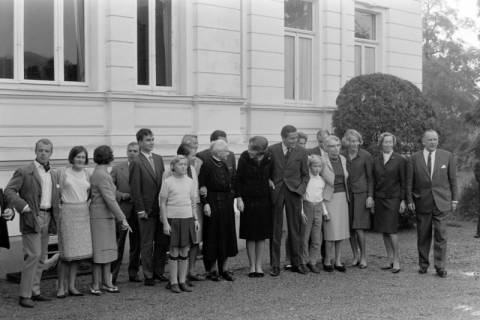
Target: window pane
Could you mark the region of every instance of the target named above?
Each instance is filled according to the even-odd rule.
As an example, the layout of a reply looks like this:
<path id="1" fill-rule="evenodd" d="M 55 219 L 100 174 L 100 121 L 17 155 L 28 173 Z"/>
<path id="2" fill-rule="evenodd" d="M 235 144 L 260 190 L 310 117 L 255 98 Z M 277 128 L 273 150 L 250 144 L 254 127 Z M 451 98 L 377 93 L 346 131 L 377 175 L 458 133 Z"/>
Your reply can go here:
<path id="1" fill-rule="evenodd" d="M 284 21 L 285 27 L 294 28 L 313 31 L 312 23 L 313 19 L 312 8 L 312 1 L 294 0 L 285 0 L 284 7 Z"/>
<path id="2" fill-rule="evenodd" d="M 47 80 L 54 80 L 54 0 L 26 0 L 24 4 L 24 79 Z"/>
<path id="3" fill-rule="evenodd" d="M 84 30 L 84 0 L 64 0 L 64 81 L 77 81 L 81 82 L 85 81 L 85 53 Z"/>
<path id="4" fill-rule="evenodd" d="M 365 73 L 373 73 L 376 71 L 375 64 L 375 48 L 373 47 L 365 47 Z"/>
<path id="5" fill-rule="evenodd" d="M 361 46 L 357 45 L 355 45 L 355 55 L 354 59 L 355 69 L 355 76 L 361 75 L 362 71 L 362 65 L 361 67 L 362 62 L 361 55 Z"/>
<path id="6" fill-rule="evenodd" d="M 156 42 L 155 40 L 156 58 L 156 86 L 172 86 L 172 73 L 171 40 L 171 0 L 156 0 L 155 19 L 155 34 Z"/>
<path id="7" fill-rule="evenodd" d="M 285 63 L 284 82 L 285 98 L 294 100 L 295 96 L 294 94 L 295 76 L 295 38 L 291 36 L 285 36 L 285 48 L 284 52 L 285 56 Z"/>
<path id="8" fill-rule="evenodd" d="M 299 41 L 299 99 L 312 101 L 312 40 L 305 38 L 300 38 Z"/>
<path id="9" fill-rule="evenodd" d="M 139 85 L 149 85 L 149 36 L 148 23 L 148 0 L 138 0 L 137 3 L 137 81 Z"/>
<path id="10" fill-rule="evenodd" d="M 374 40 L 376 39 L 375 30 L 375 15 L 373 14 L 363 12 L 359 11 L 355 11 L 355 37 L 358 38 Z"/>
<path id="11" fill-rule="evenodd" d="M 8 78 L 13 79 L 13 60 L 14 48 L 13 43 L 14 39 L 13 18 L 14 14 L 13 9 L 13 0 L 0 0 L 0 67 L 0 78 Z"/>

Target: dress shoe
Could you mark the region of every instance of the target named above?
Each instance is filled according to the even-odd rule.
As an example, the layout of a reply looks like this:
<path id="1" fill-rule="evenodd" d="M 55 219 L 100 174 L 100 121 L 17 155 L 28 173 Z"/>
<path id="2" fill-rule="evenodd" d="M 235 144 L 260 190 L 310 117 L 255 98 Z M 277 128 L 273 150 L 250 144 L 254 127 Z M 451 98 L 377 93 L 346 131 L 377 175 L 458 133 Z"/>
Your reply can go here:
<path id="1" fill-rule="evenodd" d="M 154 286 L 155 284 L 155 282 L 153 278 L 145 278 L 144 281 L 144 285 L 147 286 Z"/>
<path id="2" fill-rule="evenodd" d="M 220 281 L 219 275 L 217 271 L 212 271 L 207 274 L 207 279 L 211 280 L 212 281 L 216 281 L 214 282 Z"/>
<path id="3" fill-rule="evenodd" d="M 344 265 L 336 265 L 335 263 L 334 268 L 334 269 L 340 272 L 346 272 L 346 269 Z"/>
<path id="4" fill-rule="evenodd" d="M 187 283 L 179 283 L 178 285 L 181 290 L 181 291 L 188 292 L 192 292 L 193 290 L 187 285 L 185 284 Z"/>
<path id="5" fill-rule="evenodd" d="M 101 290 L 111 293 L 120 293 L 120 292 L 119 288 L 115 286 L 111 286 L 111 287 L 106 285 L 102 285 Z"/>
<path id="6" fill-rule="evenodd" d="M 366 269 L 368 266 L 365 264 L 360 264 L 357 266 L 361 269 Z"/>
<path id="7" fill-rule="evenodd" d="M 301 264 L 297 266 L 293 266 L 291 270 L 292 272 L 296 272 L 304 275 L 308 273 L 308 268 L 303 264 Z"/>
<path id="8" fill-rule="evenodd" d="M 221 272 L 220 275 L 224 280 L 229 281 L 234 281 L 234 279 L 231 273 L 227 271 L 223 271 L 225 272 Z"/>
<path id="9" fill-rule="evenodd" d="M 421 267 L 418 271 L 419 274 L 426 274 L 427 272 L 427 268 L 423 268 Z"/>
<path id="10" fill-rule="evenodd" d="M 68 292 L 70 296 L 76 296 L 76 297 L 80 296 L 84 296 L 85 295 L 81 292 L 77 290 L 70 290 L 69 288 Z M 58 294 L 57 297 L 58 299 Z"/>
<path id="11" fill-rule="evenodd" d="M 31 300 L 36 301 L 42 302 L 51 301 L 52 299 L 46 297 L 40 294 L 38 295 L 32 295 Z"/>
<path id="12" fill-rule="evenodd" d="M 264 277 L 265 274 L 262 272 L 254 272 L 254 277 L 260 278 Z"/>
<path id="13" fill-rule="evenodd" d="M 393 263 L 391 263 L 387 266 L 381 267 L 381 270 L 388 270 L 393 269 Z"/>
<path id="14" fill-rule="evenodd" d="M 154 278 L 155 279 L 159 280 L 161 282 L 165 282 L 169 281 L 169 279 L 163 275 L 155 275 Z"/>
<path id="15" fill-rule="evenodd" d="M 26 308 L 33 308 L 35 304 L 31 298 L 20 297 L 19 300 L 19 305 Z"/>
<path id="16" fill-rule="evenodd" d="M 395 274 L 396 273 L 398 273 L 402 270 L 399 268 L 393 268 L 392 267 L 391 272 Z"/>
<path id="17" fill-rule="evenodd" d="M 129 282 L 136 282 L 138 283 L 143 281 L 138 277 L 140 276 L 136 275 L 134 276 L 129 276 Z"/>
<path id="18" fill-rule="evenodd" d="M 287 264 L 284 266 L 284 270 L 291 270 L 292 269 L 292 265 L 291 264 Z"/>
<path id="19" fill-rule="evenodd" d="M 249 274 L 248 272 L 248 277 L 251 278 L 257 277 L 256 276 L 256 272 L 250 272 Z"/>
<path id="20" fill-rule="evenodd" d="M 270 270 L 270 274 L 272 277 L 276 277 L 280 275 L 280 268 L 278 267 L 272 267 L 271 272 Z"/>
<path id="21" fill-rule="evenodd" d="M 436 272 L 438 276 L 442 278 L 446 278 L 447 276 L 447 271 L 443 269 L 438 269 Z"/>
<path id="22" fill-rule="evenodd" d="M 190 274 L 186 277 L 191 281 L 205 281 L 206 277 L 204 275 L 198 274 Z"/>
<path id="23" fill-rule="evenodd" d="M 475 233 L 474 238 L 480 238 L 480 234 L 476 234 Z"/>
<path id="24" fill-rule="evenodd" d="M 103 294 L 103 292 L 101 290 L 97 289 L 95 289 L 90 286 L 89 291 L 92 295 L 99 296 Z"/>
<path id="25" fill-rule="evenodd" d="M 334 267 L 331 265 L 323 265 L 323 267 L 324 271 L 328 272 L 332 272 L 334 271 Z"/>
<path id="26" fill-rule="evenodd" d="M 320 273 L 320 268 L 316 265 L 314 265 L 310 263 L 308 263 L 307 266 L 311 272 L 316 273 Z"/>
<path id="27" fill-rule="evenodd" d="M 181 290 L 178 284 L 171 284 L 169 288 L 171 292 L 176 293 L 181 293 Z"/>

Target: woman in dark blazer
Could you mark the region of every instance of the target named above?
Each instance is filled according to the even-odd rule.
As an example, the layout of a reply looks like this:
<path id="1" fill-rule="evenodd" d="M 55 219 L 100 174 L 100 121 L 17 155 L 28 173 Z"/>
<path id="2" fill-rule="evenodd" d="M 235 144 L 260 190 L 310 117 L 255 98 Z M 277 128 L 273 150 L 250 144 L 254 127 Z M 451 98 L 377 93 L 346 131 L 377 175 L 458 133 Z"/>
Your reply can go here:
<path id="1" fill-rule="evenodd" d="M 250 268 L 249 277 L 263 277 L 264 273 L 262 267 L 263 248 L 266 240 L 272 236 L 272 221 L 269 179 L 272 161 L 270 155 L 267 151 L 268 141 L 265 137 L 255 136 L 249 139 L 248 150 L 242 153 L 238 162 L 238 166 L 235 181 L 236 185 L 235 188 L 237 200 L 237 207 L 240 212 L 240 230 L 239 234 L 241 239 L 245 239 Z"/>
<path id="2" fill-rule="evenodd" d="M 111 176 L 107 170 L 108 167 L 113 160 L 113 152 L 109 146 L 104 145 L 96 148 L 94 151 L 94 161 L 97 165 L 94 170 L 90 178 L 91 193 L 90 214 L 90 218 L 93 252 L 93 282 L 89 292 L 95 295 L 101 295 L 100 282 L 104 283 L 101 287 L 102 290 L 113 293 L 118 293 L 119 289 L 112 284 L 111 268 L 110 264 L 117 259 L 117 253 L 116 232 L 115 219 L 121 224 L 121 229 L 132 231 L 123 212 L 120 208 L 116 200 L 116 189 Z"/>
<path id="3" fill-rule="evenodd" d="M 396 139 L 394 135 L 385 131 L 379 138 L 379 145 L 382 151 L 374 160 L 373 170 L 374 182 L 375 209 L 374 220 L 374 229 L 378 232 L 382 232 L 389 262 L 390 263 L 381 269 L 390 270 L 394 273 L 400 272 L 398 241 L 397 235 L 399 214 L 404 212 L 406 208 L 405 199 L 405 191 L 406 185 L 405 180 L 406 160 L 399 154 L 392 151 L 396 143 Z"/>

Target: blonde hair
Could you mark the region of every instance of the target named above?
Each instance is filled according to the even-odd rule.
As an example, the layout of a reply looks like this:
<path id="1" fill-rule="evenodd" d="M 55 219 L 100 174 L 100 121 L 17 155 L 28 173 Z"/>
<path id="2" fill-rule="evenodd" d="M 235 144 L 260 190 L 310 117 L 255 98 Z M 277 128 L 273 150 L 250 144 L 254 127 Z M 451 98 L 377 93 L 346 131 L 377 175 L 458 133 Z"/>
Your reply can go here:
<path id="1" fill-rule="evenodd" d="M 324 162 L 322 158 L 318 155 L 311 155 L 309 156 L 308 157 L 308 163 L 309 169 L 312 165 L 316 164 L 320 164 L 322 167 L 323 169 L 324 163 Z"/>
<path id="2" fill-rule="evenodd" d="M 188 158 L 182 155 L 178 155 L 174 157 L 170 163 L 170 168 L 173 173 L 175 171 L 174 168 L 176 164 L 183 160 L 185 160 L 187 162 L 187 166 L 189 163 Z"/>

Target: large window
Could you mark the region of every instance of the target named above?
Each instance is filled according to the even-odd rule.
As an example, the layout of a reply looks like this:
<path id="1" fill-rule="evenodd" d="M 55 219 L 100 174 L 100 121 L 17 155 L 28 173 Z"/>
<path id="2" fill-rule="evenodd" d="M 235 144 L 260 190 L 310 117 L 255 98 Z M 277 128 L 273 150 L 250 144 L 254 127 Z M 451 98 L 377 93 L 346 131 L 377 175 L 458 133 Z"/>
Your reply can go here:
<path id="1" fill-rule="evenodd" d="M 285 36 L 284 43 L 285 74 L 284 78 L 285 98 L 289 100 L 304 101 L 312 101 L 312 81 L 313 77 L 312 72 L 312 56 L 314 32 L 313 31 L 313 6 L 312 1 L 304 0 L 285 0 L 284 9 Z"/>
<path id="2" fill-rule="evenodd" d="M 85 82 L 85 35 L 84 12 L 84 0 L 0 0 L 0 79 L 58 82 Z M 21 38 L 17 40 L 15 34 Z M 15 32 L 19 29 L 23 32 Z"/>
<path id="3" fill-rule="evenodd" d="M 171 0 L 137 0 L 137 83 L 140 85 L 150 85 L 168 87 L 172 87 L 172 9 Z"/>
<path id="4" fill-rule="evenodd" d="M 363 74 L 367 74 L 377 72 L 377 60 L 378 50 L 377 29 L 377 15 L 372 13 L 356 10 L 355 15 L 355 76 Z"/>

